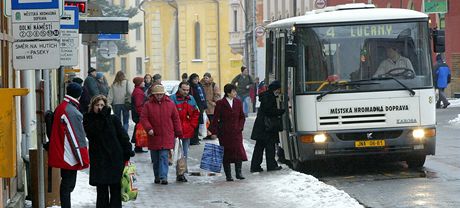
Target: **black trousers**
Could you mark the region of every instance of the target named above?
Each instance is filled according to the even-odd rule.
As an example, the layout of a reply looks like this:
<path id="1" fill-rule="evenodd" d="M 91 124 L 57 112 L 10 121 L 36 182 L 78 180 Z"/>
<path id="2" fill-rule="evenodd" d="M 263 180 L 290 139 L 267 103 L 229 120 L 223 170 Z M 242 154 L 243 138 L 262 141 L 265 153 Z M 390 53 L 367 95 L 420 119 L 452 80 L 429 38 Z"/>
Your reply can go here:
<path id="1" fill-rule="evenodd" d="M 76 184 L 77 171 L 75 170 L 71 170 L 61 169 L 61 178 L 60 191 L 60 195 L 61 207 L 64 208 L 71 208 L 71 193 L 74 189 Z"/>
<path id="2" fill-rule="evenodd" d="M 278 165 L 275 159 L 275 143 L 274 139 L 268 139 L 264 140 L 257 140 L 254 149 L 251 161 L 251 170 L 254 170 L 259 169 L 263 159 L 263 153 L 265 149 L 265 151 L 267 170 L 271 170 L 277 167 L 278 167 Z"/>
<path id="3" fill-rule="evenodd" d="M 190 139 L 190 145 L 195 145 L 199 144 L 200 139 L 199 138 L 199 125 L 195 130 L 193 138 Z M 200 110 L 199 121 L 198 125 L 203 123 L 203 110 Z"/>
<path id="4" fill-rule="evenodd" d="M 122 207 L 121 192 L 121 185 L 122 184 L 118 183 L 117 184 L 103 185 L 97 185 L 97 198 L 96 207 L 99 208 L 120 208 Z"/>

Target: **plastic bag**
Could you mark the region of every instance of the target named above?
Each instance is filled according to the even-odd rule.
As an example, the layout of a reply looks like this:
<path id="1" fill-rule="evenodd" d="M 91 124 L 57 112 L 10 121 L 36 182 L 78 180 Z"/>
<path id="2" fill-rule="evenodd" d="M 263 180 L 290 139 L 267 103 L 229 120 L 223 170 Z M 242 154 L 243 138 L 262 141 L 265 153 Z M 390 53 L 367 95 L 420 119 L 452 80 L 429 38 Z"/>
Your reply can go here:
<path id="1" fill-rule="evenodd" d="M 200 165 L 200 168 L 206 170 L 213 172 L 220 173 L 223 160 L 224 149 L 223 147 L 216 144 L 209 143 L 205 143 L 204 149 Z"/>
<path id="2" fill-rule="evenodd" d="M 136 146 L 141 147 L 147 147 L 148 145 L 148 137 L 147 132 L 146 132 L 141 124 L 137 124 L 135 128 L 136 128 L 136 132 L 135 136 L 136 138 Z"/>
<path id="3" fill-rule="evenodd" d="M 206 112 L 203 112 L 203 123 L 200 123 L 199 126 L 199 136 L 204 137 L 208 136 L 207 123 L 209 119 L 208 118 Z"/>
<path id="4" fill-rule="evenodd" d="M 132 201 L 136 200 L 138 194 L 138 190 L 135 184 L 136 184 L 136 168 L 134 164 L 129 162 L 127 162 L 123 171 L 123 173 L 121 181 L 121 191 L 122 201 L 126 202 L 132 200 Z"/>
<path id="5" fill-rule="evenodd" d="M 178 145 L 176 146 L 177 150 L 176 170 L 176 174 L 177 176 L 181 176 L 184 175 L 187 170 L 186 158 L 185 157 L 183 151 L 182 141 L 179 138 L 178 141 Z"/>

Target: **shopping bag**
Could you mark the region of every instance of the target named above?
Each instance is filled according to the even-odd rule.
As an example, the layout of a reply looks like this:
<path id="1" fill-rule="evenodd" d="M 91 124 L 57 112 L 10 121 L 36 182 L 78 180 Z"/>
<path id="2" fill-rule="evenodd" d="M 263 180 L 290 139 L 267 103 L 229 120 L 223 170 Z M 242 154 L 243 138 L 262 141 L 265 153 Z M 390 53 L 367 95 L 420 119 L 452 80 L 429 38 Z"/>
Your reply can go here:
<path id="1" fill-rule="evenodd" d="M 135 128 L 136 128 L 136 132 L 135 136 L 136 138 L 136 146 L 141 147 L 147 147 L 148 145 L 148 137 L 147 132 L 146 132 L 141 124 L 137 124 Z"/>
<path id="2" fill-rule="evenodd" d="M 199 126 L 199 134 L 201 137 L 205 137 L 208 136 L 207 123 L 209 119 L 208 118 L 206 112 L 203 112 L 203 123 L 200 123 Z"/>
<path id="3" fill-rule="evenodd" d="M 209 143 L 205 143 L 203 154 L 201 159 L 200 168 L 206 170 L 213 172 L 220 173 L 223 160 L 224 149 L 223 147 L 216 144 Z"/>
<path id="4" fill-rule="evenodd" d="M 178 140 L 179 140 L 177 147 L 176 145 L 177 151 L 176 170 L 176 174 L 177 176 L 181 176 L 184 175 L 187 169 L 186 159 L 183 152 L 182 142 L 179 138 Z"/>
<path id="5" fill-rule="evenodd" d="M 126 202 L 132 200 L 132 201 L 136 200 L 138 194 L 138 190 L 136 186 L 136 168 L 134 164 L 130 162 L 127 162 L 123 171 L 123 173 L 121 181 L 121 189 L 122 201 Z"/>

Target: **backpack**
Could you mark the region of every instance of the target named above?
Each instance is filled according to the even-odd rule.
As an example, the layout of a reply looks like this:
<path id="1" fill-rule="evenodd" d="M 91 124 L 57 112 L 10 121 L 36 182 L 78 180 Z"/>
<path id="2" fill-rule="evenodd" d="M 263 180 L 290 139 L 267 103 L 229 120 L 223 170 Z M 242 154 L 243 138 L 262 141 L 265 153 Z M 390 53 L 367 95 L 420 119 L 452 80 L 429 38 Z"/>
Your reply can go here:
<path id="1" fill-rule="evenodd" d="M 50 140 L 51 136 L 52 129 L 54 118 L 54 112 L 50 110 L 49 110 L 45 112 L 44 117 L 46 129 L 46 134 L 49 140 Z M 47 151 L 48 151 L 49 145 L 49 141 L 43 144 L 43 148 Z"/>
<path id="2" fill-rule="evenodd" d="M 136 106 L 135 100 L 133 95 L 131 95 L 131 105 L 130 109 L 131 111 L 131 115 L 133 122 L 138 123 L 139 123 L 140 117 L 140 116 L 137 111 Z"/>
<path id="3" fill-rule="evenodd" d="M 86 86 L 82 86 L 83 90 L 81 96 L 79 100 L 79 109 L 82 114 L 88 112 L 88 106 L 90 103 L 91 98 L 89 92 L 89 91 Z"/>

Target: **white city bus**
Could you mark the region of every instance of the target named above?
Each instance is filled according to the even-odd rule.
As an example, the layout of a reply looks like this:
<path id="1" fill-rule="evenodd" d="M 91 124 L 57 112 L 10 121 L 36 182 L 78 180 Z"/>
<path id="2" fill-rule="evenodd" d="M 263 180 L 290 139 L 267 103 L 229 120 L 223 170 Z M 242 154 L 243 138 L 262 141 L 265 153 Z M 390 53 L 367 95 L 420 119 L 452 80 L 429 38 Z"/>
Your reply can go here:
<path id="1" fill-rule="evenodd" d="M 305 15 L 281 20 L 267 25 L 266 58 L 266 79 L 271 80 L 276 79 L 282 82 L 282 94 L 279 100 L 280 108 L 289 109 L 282 117 L 284 130 L 280 134 L 280 146 L 284 151 L 284 155 L 291 163 L 296 170 L 313 161 L 331 158 L 384 156 L 407 162 L 409 167 L 416 168 L 424 166 L 426 155 L 435 155 L 436 133 L 435 100 L 435 91 L 433 86 L 430 35 L 427 15 L 413 10 L 386 8 L 376 8 L 371 4 L 346 4 L 310 12 Z M 392 68 L 380 70 L 386 60 Z M 399 53 L 394 56 L 387 52 L 390 48 Z"/>

